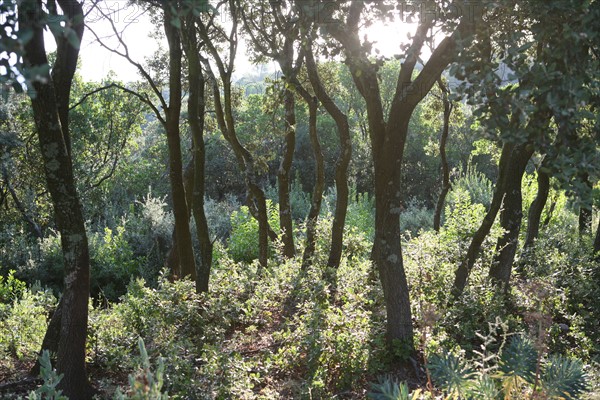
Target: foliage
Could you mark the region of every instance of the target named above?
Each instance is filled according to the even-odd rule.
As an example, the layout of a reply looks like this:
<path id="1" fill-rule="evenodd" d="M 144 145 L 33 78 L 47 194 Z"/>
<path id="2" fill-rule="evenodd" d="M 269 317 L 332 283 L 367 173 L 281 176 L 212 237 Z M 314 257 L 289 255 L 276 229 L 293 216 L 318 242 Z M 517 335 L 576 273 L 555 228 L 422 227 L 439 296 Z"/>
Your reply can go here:
<path id="1" fill-rule="evenodd" d="M 481 368 L 475 369 L 473 361 L 465 361 L 450 353 L 443 355 L 430 356 L 428 368 L 434 383 L 440 387 L 446 394 L 455 398 L 478 398 L 495 399 L 500 391 L 505 398 L 521 398 L 539 393 L 547 398 L 577 398 L 587 390 L 587 377 L 583 370 L 581 361 L 571 359 L 561 356 L 553 356 L 544 362 L 541 369 L 536 368 L 539 355 L 532 341 L 523 335 L 516 335 L 511 338 L 506 345 L 502 344 L 495 357 L 489 355 L 487 360 L 498 360 L 498 369 L 492 373 Z"/>
<path id="2" fill-rule="evenodd" d="M 14 277 L 15 270 L 10 270 L 6 278 L 0 274 L 0 304 L 5 304 L 15 300 L 19 298 L 22 294 L 26 287 L 25 283 Z"/>
<path id="3" fill-rule="evenodd" d="M 62 391 L 56 389 L 63 376 L 62 374 L 58 375 L 56 371 L 52 367 L 50 359 L 50 353 L 45 349 L 39 357 L 40 369 L 40 376 L 43 380 L 42 386 L 30 393 L 27 399 L 30 400 L 68 400 L 68 398 L 62 395 Z"/>
<path id="4" fill-rule="evenodd" d="M 399 382 L 390 376 L 386 376 L 379 379 L 379 383 L 371 383 L 372 390 L 368 394 L 368 399 L 379 400 L 417 400 L 422 390 L 418 389 L 410 393 L 406 383 L 397 383 Z"/>
<path id="5" fill-rule="evenodd" d="M 139 371 L 134 375 L 129 375 L 129 380 L 130 388 L 127 396 L 125 396 L 119 391 L 115 396 L 115 400 L 123 400 L 127 399 L 136 400 L 167 400 L 169 397 L 167 393 L 163 393 L 162 389 L 164 382 L 164 372 L 165 368 L 163 358 L 159 358 L 157 367 L 155 372 L 152 371 L 150 361 L 145 346 L 144 342 L 140 337 L 138 344 L 141 360 Z"/>
<path id="6" fill-rule="evenodd" d="M 234 211 L 231 215 L 231 222 L 232 230 L 228 242 L 228 250 L 230 254 L 235 261 L 244 261 L 249 263 L 258 258 L 258 221 L 252 217 L 247 206 L 242 206 L 238 211 Z M 268 199 L 267 204 L 267 210 L 270 226 L 274 229 L 279 226 L 278 206 Z"/>
<path id="7" fill-rule="evenodd" d="M 38 288 L 32 288 L 34 289 L 24 290 L 20 298 L 15 298 L 10 306 L 3 306 L 0 310 L 0 355 L 5 357 L 9 355 L 19 360 L 35 360 L 43 338 L 47 325 L 46 316 L 56 305 L 56 299 L 50 291 L 45 291 Z"/>

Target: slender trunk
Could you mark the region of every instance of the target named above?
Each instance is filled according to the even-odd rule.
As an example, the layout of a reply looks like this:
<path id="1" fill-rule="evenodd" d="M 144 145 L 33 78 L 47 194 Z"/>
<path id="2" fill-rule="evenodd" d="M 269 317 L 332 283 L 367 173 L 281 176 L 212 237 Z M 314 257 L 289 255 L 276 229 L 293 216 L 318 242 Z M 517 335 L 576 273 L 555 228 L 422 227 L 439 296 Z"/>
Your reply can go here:
<path id="1" fill-rule="evenodd" d="M 473 236 L 465 257 L 455 273 L 455 278 L 452 291 L 454 299 L 459 297 L 465 289 L 469 275 L 475 263 L 478 254 L 485 239 L 489 233 L 499 211 L 505 191 L 504 188 L 504 182 L 514 145 L 509 143 L 504 143 L 499 163 L 499 172 L 492 200 L 487 212 L 480 226 Z"/>
<path id="2" fill-rule="evenodd" d="M 550 178 L 548 174 L 542 170 L 541 165 L 537 172 L 537 181 L 538 189 L 536 197 L 530 206 L 528 213 L 527 233 L 524 245 L 525 249 L 530 248 L 538 237 L 539 235 L 540 222 L 542 213 L 548 198 L 550 187 Z"/>
<path id="3" fill-rule="evenodd" d="M 230 34 L 225 35 L 228 42 L 228 59 L 223 58 L 219 49 L 214 46 L 212 37 L 203 21 L 197 19 L 197 25 L 200 35 L 218 70 L 220 81 L 222 85 L 222 94 L 219 86 L 219 82 L 213 71 L 211 63 L 204 59 L 202 61 L 212 83 L 212 87 L 216 118 L 219 128 L 233 150 L 241 170 L 244 174 L 247 191 L 247 200 L 251 211 L 259 224 L 259 262 L 262 267 L 266 267 L 268 259 L 268 244 L 270 228 L 268 219 L 265 193 L 260 186 L 253 156 L 240 142 L 236 134 L 231 85 L 231 77 L 233 70 L 233 66 L 238 44 L 237 32 L 239 20 L 239 12 L 236 1 L 228 1 L 231 20 L 231 27 Z"/>
<path id="4" fill-rule="evenodd" d="M 311 205 L 306 224 L 306 244 L 302 261 L 302 268 L 306 269 L 310 264 L 314 255 L 316 246 L 316 228 L 319 214 L 321 209 L 322 197 L 325 185 L 325 180 L 324 159 L 317 131 L 317 114 L 318 108 L 317 99 L 312 97 L 307 93 L 306 97 L 303 96 L 309 107 L 309 131 L 312 149 L 315 160 L 315 184 L 313 191 Z"/>
<path id="5" fill-rule="evenodd" d="M 448 98 L 448 90 L 445 86 L 440 78 L 438 81 L 439 86 L 442 91 L 442 99 L 444 107 L 443 120 L 443 127 L 440 139 L 439 148 L 440 152 L 442 175 L 442 189 L 437 201 L 434 217 L 433 226 L 435 231 L 439 233 L 441 222 L 441 216 L 447 194 L 451 188 L 449 174 L 449 168 L 446 153 L 446 147 L 449 131 L 449 122 L 452 110 L 452 106 Z"/>
<path id="6" fill-rule="evenodd" d="M 596 260 L 600 260 L 600 222 L 599 220 L 594 242 L 593 249 L 594 253 L 596 256 Z"/>
<path id="7" fill-rule="evenodd" d="M 295 251 L 293 233 L 293 225 L 290 198 L 290 172 L 292 165 L 295 146 L 296 125 L 295 104 L 294 93 L 289 89 L 285 89 L 284 98 L 286 133 L 282 156 L 278 172 L 278 189 L 280 225 L 281 237 L 283 245 L 283 255 L 288 258 L 294 257 Z"/>
<path id="8" fill-rule="evenodd" d="M 33 84 L 37 94 L 31 100 L 35 122 L 44 168 L 47 187 L 50 193 L 56 225 L 61 237 L 64 265 L 64 287 L 60 320 L 60 339 L 58 340 L 56 370 L 64 376 L 58 387 L 73 400 L 91 398 L 91 391 L 86 370 L 85 355 L 87 333 L 88 305 L 90 289 L 90 269 L 88 245 L 82 209 L 75 183 L 72 161 L 64 133 L 68 125 L 68 119 L 62 121 L 59 117 L 59 105 L 52 77 L 47 74 L 44 80 Z M 24 60 L 26 67 L 40 67 L 48 64 L 44 41 L 42 15 L 38 2 L 33 1 L 21 2 L 19 13 L 19 22 L 21 29 L 32 31 L 32 37 L 25 46 L 26 53 Z M 67 8 L 64 1 L 59 3 L 68 16 L 81 19 L 73 22 L 80 40 L 83 33 L 83 11 L 80 4 L 76 1 Z M 75 63 L 66 63 L 62 74 L 71 75 L 75 73 L 78 50 L 70 46 L 62 48 L 56 59 L 65 57 L 64 52 L 67 48 L 75 54 Z M 54 333 L 49 332 L 49 339 Z"/>
<path id="9" fill-rule="evenodd" d="M 213 88 L 213 96 L 215 104 L 215 112 L 220 129 L 226 139 L 231 146 L 238 161 L 240 168 L 244 173 L 247 190 L 247 201 L 250 210 L 255 210 L 252 214 L 258 222 L 259 226 L 259 262 L 262 268 L 267 267 L 268 259 L 268 245 L 270 228 L 268 220 L 266 201 L 266 197 L 263 190 L 258 184 L 254 166 L 254 159 L 248 150 L 240 143 L 235 131 L 234 119 L 231 104 L 231 83 L 223 79 L 224 105 L 221 101 L 221 93 L 216 79 L 213 74 L 211 77 Z M 205 64 L 210 74 L 211 73 L 210 66 Z"/>
<path id="10" fill-rule="evenodd" d="M 528 162 L 533 152 L 533 146 L 527 143 L 515 146 L 506 178 L 505 183 L 503 206 L 500 217 L 500 223 L 505 233 L 499 238 L 496 247 L 496 253 L 491 267 L 489 273 L 490 278 L 497 284 L 501 286 L 506 290 L 508 289 L 514 259 L 518 245 L 518 241 L 522 218 L 522 179 Z"/>
<path id="11" fill-rule="evenodd" d="M 188 121 L 192 135 L 193 151 L 193 189 L 190 203 L 195 222 L 196 231 L 200 247 L 200 262 L 196 282 L 196 291 L 201 292 L 207 292 L 209 287 L 209 280 L 212 262 L 213 243 L 210 239 L 208 224 L 204 208 L 205 186 L 205 163 L 206 155 L 204 139 L 205 81 L 200 61 L 195 21 L 191 14 L 187 19 L 184 32 L 185 38 L 185 46 L 188 62 L 189 95 L 188 100 Z"/>
<path id="12" fill-rule="evenodd" d="M 578 228 L 580 236 L 584 236 L 585 234 L 590 232 L 591 228 L 592 218 L 592 210 L 589 206 L 581 205 L 579 209 Z"/>
<path id="13" fill-rule="evenodd" d="M 542 227 L 547 227 L 552 219 L 553 214 L 556 207 L 557 200 L 556 196 L 553 196 L 548 212 L 546 216 L 546 217 L 542 223 Z"/>
<path id="14" fill-rule="evenodd" d="M 196 268 L 189 223 L 188 208 L 183 180 L 183 171 L 180 137 L 179 118 L 180 120 L 182 89 L 181 85 L 182 53 L 179 33 L 177 28 L 171 23 L 172 17 L 169 5 L 165 7 L 163 24 L 169 47 L 169 105 L 166 111 L 166 121 L 165 126 L 169 156 L 169 173 L 175 223 L 176 239 L 180 270 L 180 277 L 190 276 L 192 280 L 196 280 Z"/>
<path id="15" fill-rule="evenodd" d="M 311 47 L 308 45 L 306 53 L 306 66 L 311 84 L 318 99 L 335 121 L 340 142 L 340 154 L 336 164 L 335 176 L 336 192 L 336 204 L 331 235 L 331 247 L 328 260 L 328 267 L 333 268 L 337 268 L 340 264 L 343 246 L 343 236 L 348 205 L 349 186 L 348 185 L 348 168 L 352 154 L 352 146 L 349 125 L 347 117 L 339 108 L 327 92 L 321 81 Z"/>

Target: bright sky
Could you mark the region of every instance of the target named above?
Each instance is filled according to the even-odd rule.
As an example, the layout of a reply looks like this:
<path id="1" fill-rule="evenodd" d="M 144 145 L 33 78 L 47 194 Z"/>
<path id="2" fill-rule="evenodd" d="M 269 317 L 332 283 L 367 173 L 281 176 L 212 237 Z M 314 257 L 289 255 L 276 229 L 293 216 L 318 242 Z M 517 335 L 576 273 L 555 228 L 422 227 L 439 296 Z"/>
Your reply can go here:
<path id="1" fill-rule="evenodd" d="M 137 69 L 120 56 L 112 53 L 100 46 L 91 30 L 95 31 L 97 35 L 106 40 L 107 46 L 116 47 L 118 42 L 112 35 L 112 29 L 109 23 L 102 17 L 98 11 L 92 11 L 86 18 L 89 29 L 85 31 L 80 56 L 82 63 L 81 75 L 87 80 L 99 81 L 113 71 L 121 81 L 134 81 L 139 79 Z M 112 14 L 115 25 L 119 31 L 123 32 L 123 38 L 128 47 L 132 59 L 143 64 L 145 57 L 149 57 L 156 51 L 158 44 L 156 40 L 148 37 L 154 28 L 148 15 L 143 14 L 140 8 L 132 7 L 126 7 L 126 1 L 104 1 L 100 2 L 104 11 Z M 390 56 L 399 52 L 399 44 L 406 40 L 409 31 L 414 31 L 416 25 L 405 22 L 399 22 L 390 26 L 374 25 L 365 32 L 369 39 L 376 42 L 375 46 L 383 55 Z M 245 46 L 242 45 L 239 50 L 238 59 L 236 60 L 237 76 L 256 71 L 257 67 L 252 65 L 245 54 Z M 276 69 L 274 64 L 271 69 Z"/>

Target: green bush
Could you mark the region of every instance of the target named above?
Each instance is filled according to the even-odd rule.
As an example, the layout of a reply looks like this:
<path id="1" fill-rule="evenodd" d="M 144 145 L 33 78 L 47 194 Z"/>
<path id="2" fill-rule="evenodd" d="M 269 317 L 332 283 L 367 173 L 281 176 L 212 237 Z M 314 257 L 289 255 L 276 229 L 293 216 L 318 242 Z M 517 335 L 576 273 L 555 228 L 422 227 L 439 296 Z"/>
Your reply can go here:
<path id="1" fill-rule="evenodd" d="M 476 165 L 468 164 L 465 171 L 461 169 L 458 172 L 458 177 L 452 181 L 452 189 L 448 194 L 446 201 L 449 203 L 455 203 L 455 194 L 464 191 L 468 194 L 472 204 L 481 204 L 487 209 L 490 205 L 494 190 L 492 182 L 482 173 L 478 171 Z"/>
<path id="2" fill-rule="evenodd" d="M 29 360 L 35 360 L 37 357 L 37 353 L 41 346 L 47 325 L 47 316 L 52 309 L 56 306 L 56 299 L 50 291 L 43 291 L 35 288 L 30 290 L 24 290 L 20 298 L 14 300 L 13 304 L 0 309 L 1 314 L 0 323 L 0 354 L 8 356 L 16 359 Z"/>
<path id="3" fill-rule="evenodd" d="M 171 283 L 163 276 L 159 279 L 158 288 L 148 288 L 141 279 L 131 281 L 126 295 L 122 297 L 122 302 L 107 308 L 93 311 L 90 317 L 89 344 L 92 358 L 108 368 L 118 368 L 126 371 L 136 369 L 139 362 L 144 363 L 137 354 L 136 345 L 140 337 L 144 340 L 150 361 L 155 360 L 160 356 L 164 357 L 164 375 L 165 389 L 174 395 L 179 394 L 193 397 L 198 389 L 194 384 L 197 377 L 198 366 L 196 359 L 202 347 L 204 335 L 204 324 L 202 300 L 195 292 L 194 283 L 188 280 L 184 280 Z"/>
<path id="4" fill-rule="evenodd" d="M 228 251 L 235 262 L 244 262 L 249 263 L 258 258 L 258 222 L 251 215 L 247 206 L 242 206 L 238 211 L 234 211 L 231 215 L 231 222 L 232 230 L 228 242 Z M 278 206 L 271 201 L 267 199 L 267 210 L 270 226 L 277 231 L 279 226 Z"/>
<path id="5" fill-rule="evenodd" d="M 126 230 L 125 226 L 118 226 L 115 231 L 105 228 L 103 233 L 93 233 L 89 235 L 89 242 L 91 265 L 91 290 L 92 296 L 97 297 L 100 295 L 110 301 L 115 301 L 126 292 L 127 285 L 132 277 L 139 276 L 146 261 L 144 257 L 135 257 L 132 249 L 126 239 Z"/>
<path id="6" fill-rule="evenodd" d="M 433 382 L 447 395 L 462 398 L 474 398 L 493 399 L 497 398 L 500 392 L 505 399 L 513 399 L 532 398 L 536 394 L 550 399 L 579 398 L 588 389 L 587 378 L 581 362 L 560 356 L 553 356 L 545 360 L 541 358 L 532 340 L 522 335 L 516 335 L 502 345 L 498 353 L 487 358 L 498 361 L 498 367 L 495 373 L 490 373 L 486 370 L 476 368 L 474 362 L 465 360 L 451 353 L 447 353 L 430 357 L 428 366 Z M 539 363 L 543 364 L 538 368 Z"/>
<path id="7" fill-rule="evenodd" d="M 402 233 L 408 233 L 412 236 L 416 236 L 419 232 L 432 229 L 433 223 L 434 210 L 428 208 L 421 202 L 413 198 L 408 202 L 406 207 L 400 215 L 400 228 Z"/>
<path id="8" fill-rule="evenodd" d="M 25 283 L 14 277 L 15 270 L 10 270 L 6 278 L 0 274 L 0 304 L 6 304 L 11 302 L 15 300 L 21 296 L 26 287 Z"/>

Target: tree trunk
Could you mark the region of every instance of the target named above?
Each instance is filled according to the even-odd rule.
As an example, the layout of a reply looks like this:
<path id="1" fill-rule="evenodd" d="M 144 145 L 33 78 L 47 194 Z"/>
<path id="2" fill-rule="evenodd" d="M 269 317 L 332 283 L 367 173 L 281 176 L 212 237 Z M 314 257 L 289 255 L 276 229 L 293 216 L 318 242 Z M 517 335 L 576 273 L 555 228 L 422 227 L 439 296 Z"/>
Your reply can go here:
<path id="1" fill-rule="evenodd" d="M 449 122 L 452 110 L 452 106 L 448 98 L 448 90 L 440 77 L 438 84 L 442 92 L 442 99 L 444 107 L 443 120 L 443 127 L 440 139 L 439 148 L 440 152 L 442 175 L 442 189 L 437 202 L 434 216 L 433 225 L 435 231 L 439 233 L 441 222 L 441 216 L 447 194 L 451 188 L 449 174 L 449 168 L 446 153 L 446 147 L 449 131 Z"/>
<path id="2" fill-rule="evenodd" d="M 579 235 L 582 236 L 591 231 L 592 217 L 592 192 L 593 186 L 589 179 L 589 174 L 586 172 L 580 174 L 580 178 L 584 185 L 585 189 L 585 193 L 581 197 L 581 204 L 579 210 L 579 218 L 578 222 L 579 228 Z"/>
<path id="3" fill-rule="evenodd" d="M 196 231 L 200 246 L 200 262 L 196 282 L 196 291 L 201 292 L 207 292 L 209 287 L 209 281 L 212 262 L 213 243 L 210 239 L 208 224 L 204 208 L 205 186 L 205 160 L 206 156 L 204 138 L 205 88 L 205 80 L 200 62 L 197 36 L 194 18 L 191 14 L 187 19 L 185 28 L 186 50 L 188 61 L 189 96 L 188 101 L 188 121 L 192 135 L 193 151 L 193 189 L 190 203 L 196 226 Z"/>
<path id="4" fill-rule="evenodd" d="M 64 265 L 64 288 L 60 321 L 60 338 L 58 342 L 56 368 L 58 372 L 64 375 L 58 387 L 72 400 L 92 398 L 85 364 L 85 354 L 87 334 L 88 306 L 90 285 L 89 280 L 90 269 L 88 245 L 82 209 L 76 188 L 71 157 L 63 131 L 68 125 L 68 120 L 60 121 L 58 102 L 52 77 L 47 73 L 44 80 L 33 83 L 36 94 L 31 100 L 47 184 L 54 210 L 56 226 L 61 236 Z M 36 0 L 21 3 L 19 13 L 19 22 L 21 30 L 30 30 L 34 34 L 25 47 L 26 53 L 24 60 L 26 67 L 37 67 L 47 65 L 47 59 L 43 34 L 42 13 Z M 64 9 L 65 13 L 74 17 L 74 24 L 80 40 L 83 33 L 83 11 L 79 2 L 74 2 Z M 75 74 L 77 55 L 74 63 L 66 63 L 62 74 Z M 63 57 L 64 47 L 60 47 L 57 59 Z M 78 54 L 77 49 L 71 48 L 69 50 Z M 64 2 L 59 2 L 62 8 Z"/>
<path id="5" fill-rule="evenodd" d="M 169 105 L 166 111 L 166 119 L 165 126 L 169 156 L 169 174 L 175 223 L 176 239 L 180 270 L 180 277 L 190 276 L 192 280 L 196 280 L 196 267 L 190 231 L 188 208 L 183 180 L 183 170 L 180 137 L 179 118 L 180 120 L 182 88 L 181 86 L 182 54 L 179 31 L 171 22 L 173 18 L 169 6 L 165 6 L 163 24 L 169 47 Z"/>
<path id="6" fill-rule="evenodd" d="M 542 166 L 540 166 L 537 171 L 537 181 L 538 189 L 536 197 L 530 206 L 528 213 L 527 233 L 524 246 L 526 250 L 532 246 L 539 235 L 540 222 L 542 213 L 548 198 L 550 187 L 550 178 L 548 174 L 542 170 Z"/>
<path id="7" fill-rule="evenodd" d="M 179 259 L 177 239 L 175 226 L 172 231 L 172 240 L 171 247 L 168 252 L 165 261 L 165 266 L 171 273 L 171 277 L 176 280 L 181 278 L 181 271 Z M 192 198 L 194 179 L 194 162 L 193 159 L 186 165 L 183 175 L 183 180 L 187 204 L 192 206 Z M 191 209 L 188 209 L 188 221 L 190 214 Z"/>
<path id="8" fill-rule="evenodd" d="M 317 131 L 317 114 L 318 108 L 317 99 L 312 97 L 307 93 L 303 96 L 309 107 L 309 131 L 312 149 L 315 160 L 315 184 L 312 196 L 311 206 L 306 223 L 306 246 L 303 254 L 302 265 L 302 269 L 306 269 L 310 264 L 314 255 L 316 246 L 316 228 L 321 207 L 323 193 L 325 185 L 325 180 L 324 159 Z"/>
<path id="9" fill-rule="evenodd" d="M 408 118 L 400 128 L 401 134 L 393 139 L 389 139 L 385 146 L 375 149 L 375 195 L 376 201 L 375 234 L 372 255 L 372 260 L 378 269 L 385 299 L 387 319 L 386 334 L 386 340 L 389 346 L 396 346 L 400 344 L 410 350 L 414 349 L 411 313 L 408 285 L 403 264 L 399 218 L 399 212 L 401 208 L 400 181 L 400 168 L 403 156 L 404 142 L 408 129 Z"/>
<path id="10" fill-rule="evenodd" d="M 515 146 L 512 156 L 507 176 L 505 178 L 505 184 L 503 206 L 500 217 L 500 223 L 505 232 L 498 240 L 496 247 L 496 253 L 489 274 L 491 280 L 506 290 L 508 289 L 514 259 L 518 245 L 519 234 L 522 220 L 522 179 L 528 162 L 533 152 L 533 146 L 527 143 Z"/>
<path id="11" fill-rule="evenodd" d="M 452 293 L 454 298 L 459 297 L 465 289 L 469 275 L 475 263 L 478 254 L 485 239 L 489 233 L 499 211 L 505 191 L 504 188 L 504 181 L 507 174 L 511 156 L 514 145 L 509 143 L 504 143 L 498 167 L 499 171 L 498 178 L 492 200 L 485 216 L 480 226 L 473 236 L 465 257 L 455 273 L 455 278 Z"/>
<path id="12" fill-rule="evenodd" d="M 212 83 L 212 87 L 216 119 L 220 130 L 232 149 L 235 155 L 241 170 L 244 174 L 247 191 L 247 201 L 252 214 L 257 220 L 259 224 L 259 262 L 262 267 L 266 267 L 268 260 L 268 244 L 270 228 L 268 220 L 265 192 L 260 187 L 253 156 L 240 142 L 236 134 L 235 121 L 233 114 L 233 106 L 231 84 L 231 77 L 233 70 L 233 63 L 237 49 L 237 33 L 239 18 L 237 4 L 233 1 L 229 1 L 229 8 L 231 19 L 231 33 L 225 37 L 228 42 L 228 59 L 222 58 L 219 50 L 213 43 L 213 38 L 202 20 L 197 20 L 197 26 L 201 37 L 218 69 L 220 81 L 223 86 L 221 91 L 218 80 L 214 73 L 210 62 L 206 58 L 202 61 Z"/>
<path id="13" fill-rule="evenodd" d="M 599 221 L 597 229 L 593 247 L 594 254 L 596 255 L 596 260 L 600 260 L 600 221 Z"/>
<path id="14" fill-rule="evenodd" d="M 343 236 L 348 205 L 349 188 L 347 175 L 348 169 L 352 154 L 352 146 L 349 125 L 347 117 L 339 108 L 326 91 L 318 73 L 318 69 L 313 55 L 312 48 L 309 43 L 305 53 L 306 66 L 310 81 L 317 97 L 326 110 L 335 121 L 340 142 L 340 154 L 336 163 L 335 175 L 336 193 L 336 204 L 331 235 L 331 247 L 328 260 L 328 267 L 336 269 L 340 264 L 343 246 Z"/>
<path id="15" fill-rule="evenodd" d="M 285 140 L 280 165 L 278 171 L 278 188 L 279 208 L 280 228 L 283 247 L 283 253 L 284 257 L 291 258 L 295 256 L 295 250 L 293 234 L 293 225 L 290 198 L 290 172 L 292 165 L 295 146 L 296 125 L 295 104 L 294 93 L 289 89 L 285 89 L 284 100 L 286 131 Z"/>

